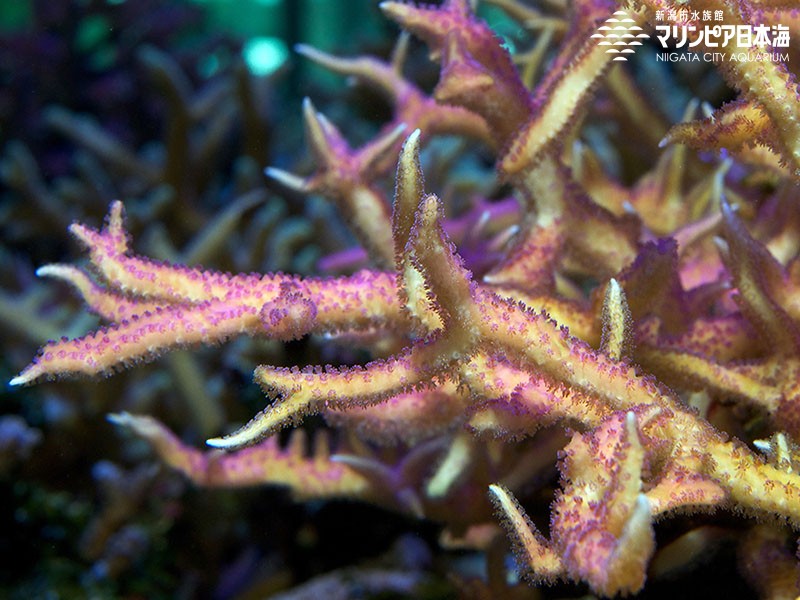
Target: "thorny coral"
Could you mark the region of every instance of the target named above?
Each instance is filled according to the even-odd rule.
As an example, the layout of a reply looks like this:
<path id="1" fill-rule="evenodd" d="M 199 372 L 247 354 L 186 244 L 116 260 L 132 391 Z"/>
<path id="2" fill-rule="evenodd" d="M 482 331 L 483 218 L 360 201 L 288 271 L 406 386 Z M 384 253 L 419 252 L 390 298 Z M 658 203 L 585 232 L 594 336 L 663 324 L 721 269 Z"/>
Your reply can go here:
<path id="1" fill-rule="evenodd" d="M 724 508 L 763 520 L 741 542 L 743 570 L 766 598 L 796 593 L 793 561 L 784 546 L 788 530 L 800 526 L 798 359 L 800 311 L 797 300 L 800 229 L 796 216 L 800 106 L 795 75 L 785 63 L 726 62 L 718 66 L 740 98 L 709 119 L 678 124 L 663 143 L 683 142 L 736 157 L 693 169 L 694 188 L 683 191 L 682 171 L 690 171 L 686 148 L 667 147 L 653 168 L 629 187 L 615 180 L 591 152 L 572 143 L 599 96 L 618 99 L 631 121 L 647 127 L 651 112 L 627 72 L 590 36 L 617 7 L 601 0 L 578 0 L 560 17 L 546 16 L 511 1 L 495 3 L 561 39 L 549 70 L 529 91 L 503 45 L 463 0 L 449 0 L 438 8 L 383 1 L 383 12 L 426 43 L 441 67 L 441 78 L 430 97 L 401 75 L 404 41 L 391 65 L 372 59 L 342 60 L 305 48 L 304 55 L 385 92 L 393 104 L 395 117 L 373 141 L 354 151 L 332 123 L 306 102 L 303 116 L 319 170 L 305 179 L 271 167 L 266 173 L 296 191 L 323 193 L 345 215 L 376 268 L 332 279 L 273 274 L 233 275 L 150 260 L 130 251 L 121 202 L 114 202 L 102 230 L 75 223 L 70 231 L 88 250 L 95 279 L 75 267 L 49 264 L 38 273 L 70 282 L 109 326 L 76 339 L 51 342 L 11 383 L 19 385 L 64 375 L 98 375 L 185 345 L 218 343 L 243 334 L 287 341 L 311 334 L 373 341 L 373 361 L 363 366 L 292 369 L 260 365 L 254 375 L 272 402 L 250 424 L 207 443 L 216 449 L 204 452 L 188 447 L 154 418 L 121 413 L 111 419 L 150 441 L 162 459 L 202 486 L 288 485 L 298 499 L 342 497 L 357 498 L 443 523 L 449 543 L 489 550 L 495 542 L 493 506 L 514 545 L 522 569 L 535 584 L 562 579 L 586 582 L 597 594 L 610 596 L 641 591 L 656 548 L 655 525 L 669 516 Z M 521 209 L 513 229 L 489 232 L 501 254 L 491 269 L 477 277 L 458 253 L 469 241 L 445 217 L 442 201 L 424 187 L 419 156 L 422 144 L 443 133 L 467 136 L 495 151 L 499 178 L 515 190 Z M 516 497 L 542 474 L 541 457 L 560 445 L 561 490 L 552 502 L 549 533 L 540 532 Z M 732 26 L 785 20 L 796 33 L 797 14 L 780 6 L 710 1 L 692 3 L 696 10 L 718 10 Z M 330 448 L 326 436 L 318 433 L 309 457 L 299 430 L 283 448 L 273 434 L 311 414 L 322 414 L 335 429 L 356 434 Z M 655 24 L 657 11 L 676 10 L 670 3 L 642 0 L 623 7 L 638 22 Z M 393 461 L 358 439 L 400 443 L 406 451 Z M 393 206 L 379 186 L 399 150 Z M 502 577 L 489 576 L 495 594 L 508 591 Z M 489 210 L 481 226 L 491 231 Z"/>

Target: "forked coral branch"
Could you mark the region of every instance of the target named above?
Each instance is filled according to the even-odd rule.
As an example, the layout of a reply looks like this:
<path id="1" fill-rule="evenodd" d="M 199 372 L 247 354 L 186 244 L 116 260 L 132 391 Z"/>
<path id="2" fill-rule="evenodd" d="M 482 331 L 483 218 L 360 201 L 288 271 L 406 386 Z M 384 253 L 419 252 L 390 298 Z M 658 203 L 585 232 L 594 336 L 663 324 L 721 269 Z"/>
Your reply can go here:
<path id="1" fill-rule="evenodd" d="M 201 486 L 280 485 L 300 499 L 351 497 L 443 523 L 446 540 L 486 551 L 493 543 L 493 507 L 509 535 L 522 568 L 534 584 L 562 579 L 585 582 L 599 595 L 634 594 L 644 587 L 660 520 L 725 509 L 751 518 L 777 517 L 794 530 L 800 527 L 800 361 L 800 220 L 796 219 L 797 88 L 788 66 L 729 64 L 719 67 L 741 97 L 708 120 L 694 120 L 695 103 L 664 142 L 734 153 L 732 159 L 686 169 L 690 149 L 674 146 L 663 150 L 630 186 L 614 179 L 594 151 L 572 141 L 592 112 L 602 113 L 632 80 L 609 74 L 611 59 L 589 36 L 608 18 L 609 3 L 580 1 L 560 18 L 570 23 L 553 59 L 555 68 L 527 91 L 508 53 L 489 27 L 474 16 L 466 0 L 448 0 L 438 8 L 383 1 L 382 11 L 424 40 L 441 67 L 441 78 L 430 96 L 401 75 L 402 60 L 338 59 L 303 46 L 304 56 L 379 89 L 393 103 L 394 119 L 372 142 L 353 150 L 338 130 L 306 100 L 302 112 L 318 170 L 304 178 L 270 167 L 266 174 L 298 192 L 324 194 L 350 224 L 375 267 L 335 278 L 224 273 L 152 260 L 131 251 L 121 202 L 112 203 L 106 223 L 98 230 L 77 222 L 69 230 L 89 252 L 89 271 L 68 265 L 45 265 L 37 274 L 68 282 L 109 325 L 81 337 L 49 342 L 10 384 L 21 385 L 71 375 L 97 376 L 187 346 L 218 344 L 240 335 L 288 341 L 315 334 L 330 339 L 369 335 L 376 339 L 369 363 L 352 366 L 256 367 L 254 377 L 269 399 L 265 409 L 244 426 L 217 432 L 205 451 L 191 448 L 152 417 L 115 414 L 111 420 L 149 441 L 160 458 Z M 498 228 L 497 261 L 488 272 L 471 272 L 468 235 L 452 240 L 444 201 L 425 188 L 420 155 L 424 143 L 443 132 L 480 140 L 495 153 L 498 181 L 513 188 L 520 205 L 519 222 Z M 526 489 L 545 472 L 543 455 L 559 465 L 560 489 L 552 500 L 549 530 L 545 536 L 526 512 Z M 762 529 L 741 548 L 755 586 L 772 589 L 757 572 L 760 551 L 775 550 L 789 534 L 777 527 Z M 769 169 L 775 189 L 754 188 L 740 170 L 765 167 L 746 153 L 755 144 L 780 157 L 782 167 Z M 737 25 L 751 24 L 757 13 L 748 2 L 703 2 Z M 339 433 L 329 449 L 327 433 L 317 433 L 310 453 L 299 423 L 317 414 Z M 671 4 L 648 0 L 627 5 L 631 17 L 644 24 Z M 399 149 L 393 204 L 386 197 L 381 179 Z M 773 569 L 783 579 L 792 568 L 782 552 Z M 512 16 L 537 15 L 509 1 L 501 3 Z M 295 427 L 287 445 L 277 443 L 277 431 Z M 487 209 L 473 230 L 479 233 L 494 213 Z M 594 103 L 604 82 L 612 93 Z M 722 426 L 732 422 L 741 442 Z"/>

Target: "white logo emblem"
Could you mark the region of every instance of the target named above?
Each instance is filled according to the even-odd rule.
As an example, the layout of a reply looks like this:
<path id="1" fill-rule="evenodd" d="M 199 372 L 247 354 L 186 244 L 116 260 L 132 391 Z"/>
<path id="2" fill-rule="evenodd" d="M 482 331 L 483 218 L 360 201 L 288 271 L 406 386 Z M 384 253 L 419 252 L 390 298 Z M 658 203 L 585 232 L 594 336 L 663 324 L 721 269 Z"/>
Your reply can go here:
<path id="1" fill-rule="evenodd" d="M 634 46 L 642 46 L 640 39 L 648 39 L 649 37 L 625 11 L 617 11 L 598 28 L 598 32 L 592 35 L 591 38 L 600 40 L 598 46 L 608 46 L 605 52 L 609 54 L 615 54 L 614 61 L 627 61 L 626 55 L 635 53 Z"/>

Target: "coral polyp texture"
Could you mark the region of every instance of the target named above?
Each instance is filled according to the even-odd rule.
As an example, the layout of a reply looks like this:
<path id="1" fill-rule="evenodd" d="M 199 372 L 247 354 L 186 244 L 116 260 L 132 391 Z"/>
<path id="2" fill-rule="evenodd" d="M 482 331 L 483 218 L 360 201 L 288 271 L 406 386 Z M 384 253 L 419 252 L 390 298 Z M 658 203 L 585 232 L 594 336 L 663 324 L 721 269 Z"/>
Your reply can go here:
<path id="1" fill-rule="evenodd" d="M 429 93 L 402 73 L 410 39 L 404 34 L 392 59 L 338 58 L 301 46 L 303 56 L 375 89 L 391 104 L 394 118 L 365 145 L 354 149 L 335 125 L 306 100 L 302 114 L 317 170 L 305 177 L 269 167 L 266 175 L 295 192 L 321 194 L 336 206 L 365 252 L 370 267 L 345 275 L 314 277 L 280 273 L 236 275 L 152 260 L 132 251 L 121 202 L 115 200 L 100 230 L 77 222 L 69 230 L 88 252 L 89 269 L 60 264 L 43 266 L 37 274 L 69 282 L 107 325 L 76 339 L 52 340 L 10 383 L 21 386 L 64 376 L 103 376 L 186 346 L 215 345 L 242 335 L 284 341 L 315 335 L 322 345 L 348 344 L 370 353 L 363 365 L 257 366 L 254 377 L 266 395 L 266 408 L 246 424 L 219 432 L 203 450 L 189 446 L 152 416 L 114 413 L 110 420 L 150 442 L 159 457 L 200 486 L 229 487 L 265 484 L 288 487 L 297 500 L 351 498 L 441 524 L 441 545 L 487 553 L 484 581 L 461 581 L 477 597 L 523 597 L 526 588 L 509 577 L 500 556 L 512 547 L 519 570 L 532 587 L 577 581 L 603 597 L 637 593 L 661 573 L 678 570 L 721 537 L 736 543 L 742 575 L 763 598 L 794 597 L 798 592 L 793 540 L 800 523 L 800 210 L 800 98 L 791 61 L 717 61 L 708 71 L 719 71 L 733 101 L 699 119 L 693 103 L 671 129 L 629 67 L 592 36 L 619 9 L 650 33 L 667 13 L 679 13 L 695 54 L 712 47 L 700 36 L 706 11 L 735 28 L 777 23 L 800 37 L 800 20 L 788 3 L 694 1 L 684 17 L 681 5 L 644 0 L 622 5 L 600 0 L 582 0 L 539 10 L 511 0 L 490 2 L 536 35 L 532 51 L 512 54 L 465 0 L 450 0 L 438 7 L 383 1 L 383 13 L 424 42 L 441 68 L 437 86 Z M 495 160 L 497 191 L 458 215 L 450 203 L 458 188 L 429 189 L 422 178 L 427 146 L 439 137 L 456 135 Z M 549 528 L 540 513 L 556 462 L 561 488 L 550 496 Z M 302 421 L 321 414 L 310 436 Z M 295 427 L 287 444 L 275 434 Z M 516 207 L 498 198 L 513 191 Z M 733 53 L 733 38 L 716 50 Z"/>

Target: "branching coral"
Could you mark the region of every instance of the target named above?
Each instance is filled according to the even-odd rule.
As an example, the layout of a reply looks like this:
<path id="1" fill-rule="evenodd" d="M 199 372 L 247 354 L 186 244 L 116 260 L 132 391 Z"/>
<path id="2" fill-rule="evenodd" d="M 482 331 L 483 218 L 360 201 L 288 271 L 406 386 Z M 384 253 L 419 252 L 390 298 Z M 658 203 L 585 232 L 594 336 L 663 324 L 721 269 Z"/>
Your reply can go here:
<path id="1" fill-rule="evenodd" d="M 373 141 L 354 151 L 332 124 L 306 101 L 303 115 L 319 171 L 304 179 L 271 167 L 267 173 L 292 189 L 328 196 L 347 218 L 376 268 L 334 278 L 224 273 L 155 261 L 131 252 L 121 202 L 114 202 L 101 230 L 75 223 L 70 231 L 87 248 L 94 277 L 70 265 L 45 265 L 38 274 L 69 281 L 109 326 L 81 337 L 52 342 L 10 383 L 20 385 L 66 375 L 100 375 L 184 346 L 219 343 L 242 334 L 286 341 L 312 334 L 371 342 L 373 361 L 363 366 L 288 368 L 260 365 L 254 375 L 272 403 L 238 431 L 209 440 L 210 452 L 189 448 L 154 418 L 118 413 L 111 419 L 151 442 L 162 459 L 202 486 L 287 485 L 298 499 L 343 497 L 360 499 L 443 523 L 452 542 L 491 551 L 494 509 L 512 541 L 523 569 L 534 584 L 562 579 L 586 582 L 596 593 L 608 596 L 641 591 L 656 547 L 655 526 L 668 517 L 723 508 L 755 517 L 777 516 L 791 529 L 800 526 L 798 370 L 798 262 L 800 226 L 796 218 L 796 83 L 787 65 L 725 65 L 721 70 L 742 96 L 711 121 L 679 123 L 664 139 L 716 150 L 742 150 L 755 142 L 780 158 L 766 165 L 775 183 L 765 192 L 731 170 L 731 162 L 693 169 L 693 187 L 685 192 L 679 171 L 689 171 L 686 148 L 669 148 L 630 188 L 615 181 L 591 155 L 569 150 L 604 82 L 613 97 L 627 82 L 591 34 L 615 8 L 610 2 L 576 2 L 549 72 L 529 92 L 505 49 L 487 26 L 473 16 L 465 0 L 451 0 L 436 8 L 384 1 L 384 12 L 426 43 L 441 66 L 441 77 L 431 98 L 402 77 L 400 57 L 391 66 L 372 59 L 341 60 L 305 48 L 301 52 L 343 74 L 352 75 L 390 96 L 396 116 Z M 499 178 L 517 192 L 521 212 L 502 254 L 488 272 L 477 278 L 459 253 L 469 240 L 451 238 L 442 200 L 425 189 L 420 162 L 421 145 L 440 133 L 457 133 L 483 142 L 495 153 Z M 765 525 L 741 547 L 752 580 L 770 598 L 791 588 L 793 567 L 781 548 L 785 535 L 780 525 Z M 552 503 L 549 533 L 541 533 L 517 498 L 546 469 L 541 460 L 559 446 L 561 487 Z M 317 432 L 310 456 L 300 432 L 283 448 L 273 434 L 317 413 L 343 434 L 332 442 Z M 737 24 L 752 23 L 762 13 L 745 3 L 705 3 Z M 628 14 L 651 24 L 666 4 L 644 1 L 627 6 Z M 766 582 L 756 574 L 771 550 L 779 556 L 780 581 Z M 393 206 L 378 184 L 399 150 Z M 764 163 L 746 160 L 735 168 L 764 169 Z M 400 444 L 400 455 L 373 442 Z M 532 14 L 509 2 L 509 13 Z"/>

